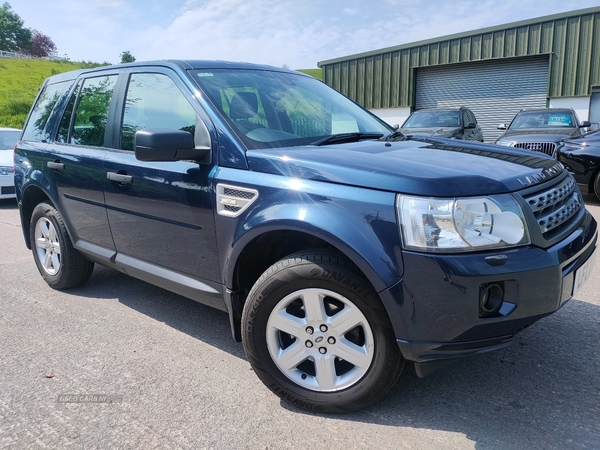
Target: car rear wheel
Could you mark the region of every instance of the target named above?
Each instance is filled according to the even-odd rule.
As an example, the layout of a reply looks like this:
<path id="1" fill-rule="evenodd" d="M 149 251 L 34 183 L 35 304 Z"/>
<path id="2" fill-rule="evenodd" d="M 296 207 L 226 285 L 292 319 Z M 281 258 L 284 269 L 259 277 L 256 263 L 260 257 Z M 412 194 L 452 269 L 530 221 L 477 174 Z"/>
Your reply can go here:
<path id="1" fill-rule="evenodd" d="M 600 170 L 596 175 L 594 183 L 594 192 L 597 198 L 600 200 Z"/>
<path id="2" fill-rule="evenodd" d="M 250 291 L 242 317 L 242 333 L 244 346 L 252 367 L 267 387 L 287 402 L 307 410 L 335 413 L 355 411 L 377 401 L 391 389 L 400 373 L 404 361 L 399 351 L 389 319 L 376 293 L 351 262 L 332 253 L 315 252 L 292 255 L 278 262 L 265 272 Z"/>
<path id="3" fill-rule="evenodd" d="M 49 203 L 44 202 L 39 204 L 34 208 L 31 219 L 30 238 L 34 259 L 40 273 L 46 282 L 55 289 L 66 289 L 80 285 L 87 281 L 92 274 L 94 263 L 89 261 L 73 247 L 62 218 L 58 211 Z"/>

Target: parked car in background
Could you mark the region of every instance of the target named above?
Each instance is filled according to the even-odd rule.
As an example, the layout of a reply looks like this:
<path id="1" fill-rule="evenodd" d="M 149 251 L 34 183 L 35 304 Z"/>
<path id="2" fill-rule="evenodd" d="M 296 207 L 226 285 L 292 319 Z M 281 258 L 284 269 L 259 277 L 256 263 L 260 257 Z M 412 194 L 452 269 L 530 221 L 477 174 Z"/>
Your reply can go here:
<path id="1" fill-rule="evenodd" d="M 15 197 L 14 177 L 14 168 L 13 155 L 14 147 L 21 135 L 21 130 L 13 128 L 0 128 L 0 199 L 13 198 Z"/>
<path id="2" fill-rule="evenodd" d="M 446 138 L 478 141 L 483 142 L 483 135 L 481 127 L 478 124 L 474 113 L 469 109 L 465 107 L 458 108 L 436 109 L 426 109 L 414 111 L 399 129 L 404 135 L 423 135 Z"/>
<path id="3" fill-rule="evenodd" d="M 583 193 L 594 193 L 600 200 L 600 129 L 577 138 L 572 138 L 563 140 L 557 149 L 557 159 L 564 164 L 573 175 Z"/>
<path id="4" fill-rule="evenodd" d="M 520 148 L 540 152 L 554 156 L 557 146 L 562 139 L 581 136 L 581 128 L 590 127 L 590 122 L 586 121 L 580 123 L 575 111 L 569 108 L 546 108 L 542 109 L 523 110 L 514 117 L 510 125 L 500 124 L 497 128 L 501 130 L 507 130 L 494 142 L 500 145 Z"/>

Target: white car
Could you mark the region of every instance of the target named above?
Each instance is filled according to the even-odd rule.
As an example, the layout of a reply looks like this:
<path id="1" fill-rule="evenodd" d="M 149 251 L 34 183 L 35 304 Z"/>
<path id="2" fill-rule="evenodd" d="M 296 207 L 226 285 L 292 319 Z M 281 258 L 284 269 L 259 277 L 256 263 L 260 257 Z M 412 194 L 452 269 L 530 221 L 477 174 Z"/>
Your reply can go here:
<path id="1" fill-rule="evenodd" d="M 21 135 L 21 130 L 13 128 L 0 128 L 0 199 L 15 198 L 14 177 L 14 170 L 13 155 L 14 147 Z"/>

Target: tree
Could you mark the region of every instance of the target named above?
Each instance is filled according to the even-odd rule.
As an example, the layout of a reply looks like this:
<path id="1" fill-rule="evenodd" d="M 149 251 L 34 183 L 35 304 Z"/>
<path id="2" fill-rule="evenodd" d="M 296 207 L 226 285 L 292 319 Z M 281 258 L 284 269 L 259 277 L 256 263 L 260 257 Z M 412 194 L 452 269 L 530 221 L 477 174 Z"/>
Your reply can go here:
<path id="1" fill-rule="evenodd" d="M 0 50 L 9 51 L 22 51 L 30 48 L 32 35 L 31 31 L 23 26 L 23 21 L 17 14 L 13 12 L 9 3 L 5 2 L 0 8 Z"/>
<path id="2" fill-rule="evenodd" d="M 121 62 L 122 63 L 128 63 L 135 62 L 136 60 L 136 58 L 129 52 L 131 51 L 125 51 L 120 54 Z"/>
<path id="3" fill-rule="evenodd" d="M 32 30 L 32 35 L 30 43 L 30 47 L 24 52 L 27 54 L 36 57 L 48 57 L 55 56 L 57 52 L 56 46 L 49 36 L 47 36 L 36 30 Z"/>

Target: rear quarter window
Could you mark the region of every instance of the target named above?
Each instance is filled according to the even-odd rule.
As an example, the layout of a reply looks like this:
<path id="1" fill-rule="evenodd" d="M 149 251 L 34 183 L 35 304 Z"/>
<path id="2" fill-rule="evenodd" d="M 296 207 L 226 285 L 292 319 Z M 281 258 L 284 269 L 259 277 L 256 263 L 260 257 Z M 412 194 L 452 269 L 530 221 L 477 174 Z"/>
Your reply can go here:
<path id="1" fill-rule="evenodd" d="M 46 85 L 38 97 L 30 115 L 24 131 L 22 139 L 32 141 L 40 141 L 46 139 L 43 135 L 44 128 L 57 102 L 66 88 L 71 84 L 69 80 L 64 82 Z"/>

